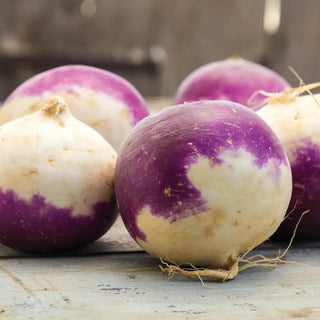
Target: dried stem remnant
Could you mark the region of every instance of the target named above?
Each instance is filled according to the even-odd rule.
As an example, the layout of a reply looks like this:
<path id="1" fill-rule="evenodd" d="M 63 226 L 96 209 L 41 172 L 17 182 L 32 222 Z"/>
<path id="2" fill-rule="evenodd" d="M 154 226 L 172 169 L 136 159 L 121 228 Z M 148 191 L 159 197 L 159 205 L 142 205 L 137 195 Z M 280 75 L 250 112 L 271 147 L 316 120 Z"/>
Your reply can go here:
<path id="1" fill-rule="evenodd" d="M 66 102 L 64 100 L 61 96 L 55 96 L 51 99 L 46 101 L 44 105 L 41 109 L 44 113 L 51 116 L 56 115 L 60 113 L 64 112 L 67 106 Z"/>

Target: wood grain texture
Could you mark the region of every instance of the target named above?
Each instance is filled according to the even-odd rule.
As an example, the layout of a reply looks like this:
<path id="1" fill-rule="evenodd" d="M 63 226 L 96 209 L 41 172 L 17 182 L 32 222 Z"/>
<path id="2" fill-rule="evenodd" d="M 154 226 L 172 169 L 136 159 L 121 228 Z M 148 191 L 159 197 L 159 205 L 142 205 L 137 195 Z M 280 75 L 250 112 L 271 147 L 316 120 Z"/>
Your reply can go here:
<path id="1" fill-rule="evenodd" d="M 204 281 L 209 288 L 204 288 L 198 279 L 191 280 L 177 276 L 169 280 L 158 268 L 158 260 L 143 253 L 119 254 L 79 257 L 32 258 L 0 260 L 0 281 L 3 288 L 0 292 L 0 319 L 7 319 L 158 319 L 308 319 L 320 319 L 320 284 L 319 275 L 320 253 L 319 249 L 291 250 L 288 256 L 290 260 L 316 266 L 312 267 L 286 263 L 275 268 L 257 268 L 247 269 L 234 280 L 223 283 Z M 277 250 L 264 250 L 259 252 L 268 256 L 276 255 Z"/>
<path id="2" fill-rule="evenodd" d="M 166 23 L 162 25 L 160 42 L 168 52 L 168 59 L 165 69 L 161 94 L 173 94 L 180 83 L 187 75 L 195 69 L 206 63 L 227 58 L 234 55 L 241 56 L 249 60 L 256 61 L 260 59 L 263 54 L 264 46 L 263 15 L 264 5 L 264 1 L 246 0 L 239 0 L 235 1 L 231 0 L 218 1 L 206 0 L 177 0 L 173 1 L 167 0 L 162 0 L 162 5 L 163 15 L 166 19 Z"/>
<path id="3" fill-rule="evenodd" d="M 263 10 L 263 1 L 249 0 L 130 0 L 121 1 L 113 0 L 95 0 L 97 12 L 94 16 L 86 17 L 81 14 L 81 1 L 75 0 L 44 0 L 40 1 L 34 0 L 0 0 L 0 60 L 9 59 L 8 63 L 0 64 L 0 98 L 4 99 L 20 82 L 40 71 L 66 63 L 81 63 L 110 68 L 131 81 L 145 96 L 158 95 L 173 95 L 182 79 L 195 68 L 205 63 L 235 55 L 241 55 L 248 59 L 256 61 L 262 57 L 264 48 L 264 37 L 262 24 Z M 143 61 L 150 61 L 154 63 L 154 68 L 143 68 Z M 128 63 L 142 67 L 140 69 L 128 67 Z M 18 55 L 18 59 L 12 61 L 8 58 Z M 35 59 L 33 64 L 29 59 Z M 126 64 L 121 68 L 121 63 Z"/>
<path id="4" fill-rule="evenodd" d="M 320 4 L 318 0 L 306 0 L 302 1 L 296 0 L 282 0 L 282 18 L 279 33 L 273 37 L 272 44 L 269 48 L 269 62 L 270 66 L 283 75 L 291 82 L 293 86 L 298 86 L 300 81 L 292 74 L 288 68 L 290 66 L 294 68 L 300 75 L 306 83 L 318 82 L 320 78 L 320 62 L 319 58 L 320 42 L 320 21 L 319 17 L 320 13 Z"/>

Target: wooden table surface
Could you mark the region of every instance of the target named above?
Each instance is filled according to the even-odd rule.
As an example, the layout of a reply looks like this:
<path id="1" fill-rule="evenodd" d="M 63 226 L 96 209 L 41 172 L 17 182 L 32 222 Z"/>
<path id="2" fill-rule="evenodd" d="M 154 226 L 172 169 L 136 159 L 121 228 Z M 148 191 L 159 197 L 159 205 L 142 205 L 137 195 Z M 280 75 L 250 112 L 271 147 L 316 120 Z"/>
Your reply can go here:
<path id="1" fill-rule="evenodd" d="M 2 246 L 0 248 L 0 319 L 160 319 L 308 319 L 320 319 L 320 241 L 295 245 L 287 254 L 287 259 L 297 263 L 287 263 L 273 267 L 257 267 L 248 269 L 240 273 L 236 279 L 223 283 L 205 280 L 205 288 L 198 279 L 187 279 L 181 276 L 176 276 L 170 279 L 158 269 L 159 261 L 140 250 L 124 228 L 122 222 L 119 218 L 115 225 L 103 238 L 81 250 L 57 255 L 35 255 L 22 253 Z M 268 257 L 276 256 L 279 248 L 284 247 L 277 243 L 268 242 L 254 250 Z"/>

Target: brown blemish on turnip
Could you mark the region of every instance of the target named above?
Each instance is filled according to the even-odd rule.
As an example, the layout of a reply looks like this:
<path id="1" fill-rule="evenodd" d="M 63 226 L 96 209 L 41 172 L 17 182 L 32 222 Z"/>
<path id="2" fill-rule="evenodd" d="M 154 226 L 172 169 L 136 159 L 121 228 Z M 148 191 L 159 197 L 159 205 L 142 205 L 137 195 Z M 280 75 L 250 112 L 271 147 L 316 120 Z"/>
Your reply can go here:
<path id="1" fill-rule="evenodd" d="M 30 168 L 32 169 L 28 172 L 31 174 L 38 174 L 38 172 L 37 168 Z"/>
<path id="2" fill-rule="evenodd" d="M 239 221 L 236 219 L 232 221 L 232 224 L 235 226 L 239 226 L 240 222 L 239 224 Z"/>
<path id="3" fill-rule="evenodd" d="M 39 110 L 41 106 L 39 102 L 39 101 L 36 102 L 30 105 L 29 109 L 30 113 L 31 113 L 35 112 Z"/>
<path id="4" fill-rule="evenodd" d="M 203 233 L 205 237 L 211 237 L 213 234 L 213 226 L 211 225 L 207 225 L 209 226 L 205 226 L 203 230 Z"/>
<path id="5" fill-rule="evenodd" d="M 209 219 L 213 222 L 209 224 L 204 227 L 203 232 L 204 236 L 209 237 L 213 237 L 215 232 L 214 231 L 219 229 L 222 224 L 226 221 L 226 213 L 221 209 L 214 209 L 207 213 L 211 216 L 211 219 Z"/>
<path id="6" fill-rule="evenodd" d="M 85 98 L 86 104 L 91 105 L 89 106 L 93 106 L 97 105 L 97 100 L 92 93 L 91 95 L 90 92 L 88 92 L 89 94 L 82 95 L 83 98 Z M 79 97 L 79 96 L 80 95 L 76 96 Z"/>
<path id="7" fill-rule="evenodd" d="M 106 126 L 107 123 L 111 121 L 110 120 L 109 118 L 101 118 L 103 119 L 96 120 L 89 123 L 87 124 L 90 126 L 95 128 L 101 126 Z"/>
<path id="8" fill-rule="evenodd" d="M 58 121 L 59 126 L 63 127 L 64 129 L 65 127 L 65 125 L 63 121 L 59 118 Z"/>
<path id="9" fill-rule="evenodd" d="M 163 192 L 166 197 L 170 197 L 171 195 L 171 188 L 169 187 L 167 188 L 165 188 Z"/>
<path id="10" fill-rule="evenodd" d="M 125 120 L 129 121 L 129 116 L 130 118 L 129 112 L 127 108 L 122 108 L 122 110 L 121 110 L 119 115 L 120 117 L 125 119 Z"/>
<path id="11" fill-rule="evenodd" d="M 197 130 L 200 129 L 199 126 L 198 122 L 194 123 L 195 128 L 194 126 L 193 130 Z"/>
<path id="12" fill-rule="evenodd" d="M 226 214 L 224 210 L 222 209 L 217 208 L 212 210 L 213 214 L 212 215 L 214 219 L 214 224 L 217 229 L 222 223 L 226 221 Z"/>

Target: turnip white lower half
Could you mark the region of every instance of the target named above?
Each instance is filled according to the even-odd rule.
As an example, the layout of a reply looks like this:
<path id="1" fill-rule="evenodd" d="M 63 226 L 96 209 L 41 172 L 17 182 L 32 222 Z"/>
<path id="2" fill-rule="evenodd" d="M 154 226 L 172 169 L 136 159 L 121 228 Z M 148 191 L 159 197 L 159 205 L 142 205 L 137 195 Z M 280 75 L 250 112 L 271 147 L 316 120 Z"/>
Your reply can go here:
<path id="1" fill-rule="evenodd" d="M 124 138 L 130 131 L 133 126 L 140 120 L 149 114 L 144 100 L 140 94 L 128 81 L 117 75 L 101 69 L 82 65 L 69 65 L 52 69 L 39 74 L 29 79 L 23 83 L 6 99 L 0 112 L 0 124 L 2 124 L 19 117 L 39 110 L 44 101 L 49 99 L 54 95 L 62 96 L 67 103 L 74 117 L 87 124 L 97 131 L 117 150 Z"/>
<path id="2" fill-rule="evenodd" d="M 117 215 L 113 184 L 116 153 L 107 141 L 93 129 L 72 117 L 61 98 L 55 98 L 44 105 L 41 110 L 30 115 L 12 121 L 0 127 L 0 210 L 0 242 L 8 246 L 25 251 L 42 252 L 66 250 L 85 245 L 99 238 L 108 230 L 115 220 Z"/>
<path id="3" fill-rule="evenodd" d="M 252 111 L 238 104 L 224 101 L 203 101 L 166 108 L 159 113 L 142 120 L 125 140 L 120 150 L 115 170 L 115 187 L 120 213 L 129 232 L 141 247 L 154 256 L 179 264 L 191 264 L 219 268 L 228 268 L 235 260 L 240 253 L 261 243 L 274 233 L 284 217 L 291 195 L 292 188 L 291 173 L 287 158 L 279 141 L 269 127 Z"/>
<path id="4" fill-rule="evenodd" d="M 259 110 L 258 115 L 266 121 L 276 134 L 284 147 L 290 162 L 292 170 L 293 182 L 293 192 L 292 197 L 288 211 L 288 216 L 283 222 L 275 234 L 275 238 L 287 240 L 292 236 L 295 227 L 302 213 L 309 209 L 311 211 L 304 216 L 297 230 L 296 238 L 305 240 L 309 239 L 320 238 L 320 124 L 320 95 L 297 97 L 295 92 L 288 92 L 287 94 L 271 97 L 269 101 L 268 105 Z"/>

